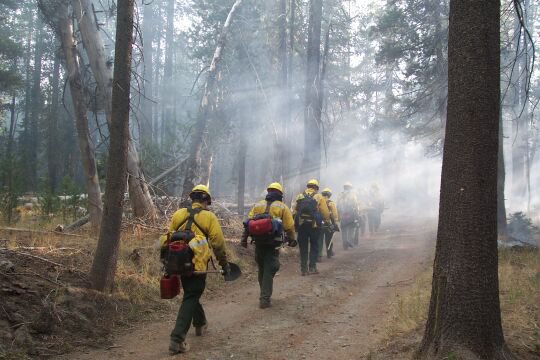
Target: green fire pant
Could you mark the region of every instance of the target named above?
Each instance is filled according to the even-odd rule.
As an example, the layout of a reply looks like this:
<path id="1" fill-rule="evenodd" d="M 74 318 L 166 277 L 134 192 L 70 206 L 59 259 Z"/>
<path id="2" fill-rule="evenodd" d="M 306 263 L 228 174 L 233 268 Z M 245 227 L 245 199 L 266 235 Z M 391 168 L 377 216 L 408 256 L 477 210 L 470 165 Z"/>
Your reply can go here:
<path id="1" fill-rule="evenodd" d="M 175 326 L 170 336 L 172 341 L 179 342 L 184 341 L 190 328 L 192 321 L 194 326 L 199 327 L 205 325 L 207 322 L 204 310 L 199 301 L 205 289 L 206 275 L 195 275 L 188 277 L 181 277 L 183 292 L 183 299 L 177 317 Z"/>
<path id="2" fill-rule="evenodd" d="M 333 231 L 330 230 L 326 228 L 321 231 L 321 235 L 319 238 L 319 257 L 322 257 L 323 253 L 323 249 L 326 249 L 326 253 L 328 257 L 332 256 L 333 254 L 333 242 L 331 247 L 330 245 L 333 235 Z"/>
<path id="3" fill-rule="evenodd" d="M 312 270 L 316 269 L 316 262 L 317 264 L 319 250 L 318 249 L 318 243 L 320 235 L 320 228 L 304 227 L 300 227 L 298 233 L 298 244 L 300 249 L 301 271 L 304 272 L 308 272 L 308 255 L 309 257 L 309 269 Z"/>
<path id="4" fill-rule="evenodd" d="M 273 278 L 280 268 L 279 255 L 279 248 L 273 245 L 256 244 L 255 249 L 255 259 L 258 266 L 258 280 L 260 288 L 260 302 L 269 302 L 273 291 Z"/>

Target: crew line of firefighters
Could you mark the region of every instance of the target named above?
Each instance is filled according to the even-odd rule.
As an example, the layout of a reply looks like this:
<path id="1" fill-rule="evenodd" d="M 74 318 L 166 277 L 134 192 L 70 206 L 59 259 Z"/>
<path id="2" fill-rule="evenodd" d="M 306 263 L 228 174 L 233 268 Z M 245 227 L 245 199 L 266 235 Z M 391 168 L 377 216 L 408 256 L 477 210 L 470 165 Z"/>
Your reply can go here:
<path id="1" fill-rule="evenodd" d="M 322 259 L 324 246 L 328 259 L 334 255 L 333 234 L 340 231 L 344 251 L 357 245 L 359 237 L 364 235 L 367 226 L 371 235 L 379 230 L 384 204 L 377 185 L 371 185 L 366 205 L 359 200 L 360 196 L 349 182 L 345 183 L 336 203 L 331 199 L 332 192 L 328 187 L 319 192 L 319 183 L 315 178 L 307 182 L 306 189 L 293 200 L 292 211 L 283 201 L 284 188 L 277 181 L 268 185 L 266 196 L 252 207 L 244 223 L 244 232 L 241 239 L 241 246 L 248 248 L 248 237 L 255 246 L 255 259 L 258 266 L 258 280 L 260 288 L 259 307 L 262 309 L 270 307 L 273 288 L 273 278 L 280 268 L 279 255 L 280 248 L 285 244 L 292 247 L 299 246 L 300 252 L 300 275 L 318 274 L 317 265 Z M 209 326 L 200 300 L 205 288 L 208 265 L 213 251 L 222 269 L 221 272 L 225 278 L 234 278 L 235 264 L 229 263 L 223 233 L 217 217 L 207 208 L 211 203 L 211 195 L 206 185 L 196 185 L 190 195 L 192 203 L 189 207 L 177 210 L 172 216 L 168 233 L 160 237 L 161 249 L 161 259 L 165 265 L 166 273 L 179 275 L 183 291 L 183 297 L 171 338 L 168 352 L 172 355 L 188 351 L 189 347 L 186 341 L 187 334 L 193 322 L 196 336 L 203 336 Z"/>

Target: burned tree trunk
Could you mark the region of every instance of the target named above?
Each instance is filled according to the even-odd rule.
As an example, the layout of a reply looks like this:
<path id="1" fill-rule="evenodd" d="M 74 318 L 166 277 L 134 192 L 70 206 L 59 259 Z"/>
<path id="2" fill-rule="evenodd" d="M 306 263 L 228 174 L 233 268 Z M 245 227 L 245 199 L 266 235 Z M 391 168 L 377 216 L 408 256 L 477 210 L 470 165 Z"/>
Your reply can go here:
<path id="1" fill-rule="evenodd" d="M 88 129 L 87 107 L 83 97 L 82 84 L 82 80 L 74 37 L 72 23 L 68 13 L 68 5 L 60 3 L 55 7 L 48 5 L 45 0 L 40 0 L 39 7 L 47 20 L 59 38 L 64 57 L 71 97 L 74 113 L 85 180 L 86 190 L 88 195 L 89 209 L 89 219 L 92 228 L 96 233 L 101 225 L 102 211 L 102 207 L 101 192 L 98 177 L 94 146 Z"/>
<path id="2" fill-rule="evenodd" d="M 308 34 L 307 57 L 305 93 L 304 116 L 304 149 L 301 172 L 304 178 L 310 177 L 319 178 L 320 173 L 321 155 L 321 115 L 320 96 L 319 92 L 320 86 L 320 60 L 322 9 L 322 0 L 310 0 Z"/>
<path id="3" fill-rule="evenodd" d="M 501 323 L 498 280 L 497 219 L 497 182 L 500 98 L 500 5 L 498 1 L 455 0 L 450 3 L 448 109 L 443 158 L 439 218 L 430 307 L 420 354 L 424 359 L 443 359 L 452 353 L 456 358 L 477 359 L 505 359 L 506 351 Z"/>
<path id="4" fill-rule="evenodd" d="M 182 198 L 187 198 L 195 184 L 201 180 L 199 167 L 202 147 L 205 138 L 211 109 L 214 103 L 214 95 L 219 65 L 225 47 L 227 35 L 235 13 L 243 0 L 236 0 L 232 7 L 222 28 L 208 73 L 199 108 L 193 134 L 190 138 L 189 145 L 189 155 L 182 168 L 185 176 L 182 188 Z"/>
<path id="5" fill-rule="evenodd" d="M 111 128 L 112 106 L 112 63 L 107 60 L 103 43 L 99 30 L 98 25 L 96 24 L 91 0 L 72 0 L 73 10 L 78 23 L 84 47 L 88 55 L 90 66 L 95 77 L 99 96 L 103 99 L 108 123 Z M 134 215 L 140 218 L 144 217 L 153 220 L 156 216 L 156 212 L 143 172 L 141 168 L 137 151 L 130 139 L 128 147 L 128 175 L 129 195 Z"/>
<path id="6" fill-rule="evenodd" d="M 104 218 L 101 228 L 97 247 L 90 273 L 90 278 L 93 288 L 100 291 L 111 289 L 114 281 L 119 245 L 123 207 L 122 206 L 127 176 L 129 145 L 129 124 L 131 65 L 134 0 L 118 0 L 114 76 L 112 94 L 112 120 L 110 126 L 110 136 L 109 157 L 105 197 Z"/>

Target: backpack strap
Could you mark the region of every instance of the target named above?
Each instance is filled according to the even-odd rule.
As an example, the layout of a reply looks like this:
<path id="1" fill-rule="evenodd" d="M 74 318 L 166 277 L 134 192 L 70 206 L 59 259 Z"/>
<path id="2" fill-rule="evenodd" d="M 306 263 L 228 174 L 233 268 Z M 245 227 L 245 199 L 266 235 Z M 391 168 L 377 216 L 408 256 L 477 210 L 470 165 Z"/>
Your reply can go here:
<path id="1" fill-rule="evenodd" d="M 195 215 L 199 213 L 205 209 L 199 208 L 195 208 L 195 209 L 191 206 L 190 205 L 187 209 L 189 213 L 189 216 L 180 223 L 176 230 L 177 232 L 185 223 L 186 225 L 185 230 L 190 230 L 193 224 L 204 234 L 207 239 L 209 237 L 208 236 L 207 232 L 203 230 L 201 226 L 195 221 Z"/>
<path id="2" fill-rule="evenodd" d="M 265 210 L 263 214 L 269 214 L 269 212 L 270 208 L 274 201 L 267 201 L 267 204 Z"/>

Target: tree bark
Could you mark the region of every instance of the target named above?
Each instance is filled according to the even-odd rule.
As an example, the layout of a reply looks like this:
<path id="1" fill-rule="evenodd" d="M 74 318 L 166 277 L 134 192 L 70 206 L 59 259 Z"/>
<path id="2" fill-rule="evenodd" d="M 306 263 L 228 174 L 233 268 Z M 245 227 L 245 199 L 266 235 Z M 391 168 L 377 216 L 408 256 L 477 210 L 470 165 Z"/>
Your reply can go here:
<path id="1" fill-rule="evenodd" d="M 55 194 L 59 181 L 58 175 L 59 165 L 59 161 L 57 148 L 58 140 L 58 115 L 59 93 L 60 63 L 60 59 L 55 55 L 54 61 L 52 81 L 51 83 L 52 93 L 50 109 L 47 127 L 47 153 L 48 169 L 49 187 L 51 192 Z"/>
<path id="2" fill-rule="evenodd" d="M 452 354 L 457 358 L 472 359 L 503 359 L 506 353 L 501 322 L 498 279 L 497 224 L 497 181 L 500 99 L 500 3 L 496 1 L 453 0 L 450 5 L 449 40 L 449 90 L 446 135 L 443 156 L 439 218 L 430 307 L 420 354 L 423 359 L 443 359 Z"/>
<path id="3" fill-rule="evenodd" d="M 499 136 L 498 159 L 498 166 L 497 173 L 498 171 L 497 184 L 497 218 L 498 238 L 502 241 L 506 241 L 508 237 L 507 224 L 506 208 L 505 199 L 505 182 L 506 178 L 504 154 L 503 138 L 504 140 L 503 131 L 503 124 L 502 111 L 499 117 Z"/>
<path id="4" fill-rule="evenodd" d="M 238 8 L 241 4 L 243 0 L 236 0 L 232 7 L 222 28 L 208 73 L 199 108 L 193 134 L 190 138 L 189 145 L 189 155 L 186 161 L 183 165 L 183 172 L 185 176 L 182 188 L 182 198 L 187 199 L 196 182 L 200 182 L 200 171 L 199 167 L 201 150 L 206 134 L 210 112 L 214 103 L 214 94 L 219 66 L 225 46 L 228 32 L 234 16 Z"/>
<path id="5" fill-rule="evenodd" d="M 162 148 L 170 146 L 174 136 L 170 135 L 176 133 L 172 127 L 174 123 L 173 118 L 174 97 L 173 62 L 174 34 L 174 10 L 175 0 L 168 0 L 167 5 L 167 20 L 165 40 L 165 51 L 164 70 L 162 84 L 162 94 L 161 98 L 162 104 L 162 115 L 160 133 L 160 141 Z"/>
<path id="6" fill-rule="evenodd" d="M 277 12 L 278 40 L 277 53 L 278 51 L 278 72 L 279 86 L 275 92 L 275 99 L 274 109 L 278 123 L 278 127 L 276 133 L 276 138 L 274 142 L 274 155 L 273 180 L 276 181 L 284 182 L 284 175 L 286 171 L 288 159 L 287 154 L 287 124 L 289 120 L 289 109 L 288 74 L 287 39 L 286 8 L 287 0 L 279 0 Z"/>
<path id="7" fill-rule="evenodd" d="M 140 122 L 140 142 L 143 147 L 152 143 L 153 131 L 153 111 L 154 105 L 152 100 L 153 96 L 153 54 L 154 28 L 153 24 L 155 20 L 154 12 L 155 2 L 144 3 L 142 35 L 143 35 L 143 52 L 144 66 L 143 73 L 144 89 L 143 96 L 141 100 L 141 111 L 142 115 L 139 120 Z"/>
<path id="8" fill-rule="evenodd" d="M 243 115 L 239 115 L 241 116 L 241 120 L 239 124 L 239 128 L 237 131 L 240 137 L 238 152 L 238 177 L 237 200 L 237 210 L 239 215 L 243 217 L 245 212 L 245 197 L 246 175 L 246 168 L 247 144 L 245 130 L 245 124 L 246 122 Z M 248 107 L 249 110 L 249 104 Z"/>
<path id="9" fill-rule="evenodd" d="M 322 0 L 310 0 L 309 16 L 306 73 L 304 116 L 304 149 L 301 174 L 305 178 L 320 178 L 321 153 L 321 111 L 319 94 L 320 84 L 320 60 L 322 9 Z"/>
<path id="10" fill-rule="evenodd" d="M 36 25 L 36 30 L 37 34 L 34 52 L 34 66 L 32 74 L 32 84 L 31 88 L 29 114 L 24 115 L 29 117 L 26 121 L 24 143 L 24 153 L 26 153 L 24 161 L 26 182 L 30 190 L 36 191 L 38 187 L 38 177 L 37 173 L 38 165 L 38 146 L 40 141 L 39 130 L 39 116 L 40 118 L 43 103 L 41 95 L 41 82 L 44 41 L 44 36 L 42 28 L 42 21 L 38 18 Z"/>
<path id="11" fill-rule="evenodd" d="M 134 0 L 118 0 L 114 73 L 112 95 L 112 107 L 113 111 L 110 128 L 110 140 L 104 213 L 104 219 L 101 228 L 97 247 L 89 277 L 94 289 L 101 291 L 112 289 L 116 268 L 119 246 L 123 207 L 122 205 L 127 177 L 129 145 L 130 82 L 131 78 L 131 63 L 133 36 L 133 22 Z"/>
<path id="12" fill-rule="evenodd" d="M 526 49 L 528 42 L 519 22 L 516 15 L 514 30 L 514 49 L 520 53 L 515 60 L 516 64 L 511 81 L 512 81 L 514 89 L 514 115 L 512 131 L 512 188 L 511 207 L 514 212 L 521 211 L 528 211 L 527 200 L 529 161 L 529 124 L 528 103 L 526 91 L 529 66 L 528 53 Z M 525 10 L 528 6 L 528 1 L 524 0 L 522 5 Z M 525 24 L 527 24 L 527 10 L 523 14 Z"/>
<path id="13" fill-rule="evenodd" d="M 112 114 L 112 63 L 107 60 L 102 38 L 99 33 L 98 27 L 95 21 L 91 0 L 72 0 L 73 9 L 78 23 L 84 47 L 88 55 L 91 68 L 97 83 L 98 95 L 102 97 L 104 101 L 109 128 L 113 125 L 111 120 Z M 140 165 L 138 154 L 136 148 L 130 138 L 128 149 L 129 196 L 135 218 L 146 218 L 151 221 L 156 218 L 156 210 L 154 205 Z"/>
<path id="14" fill-rule="evenodd" d="M 89 220 L 93 231 L 97 233 L 101 224 L 102 214 L 103 210 L 102 206 L 101 191 L 98 176 L 94 145 L 89 131 L 87 114 L 88 112 L 84 98 L 82 80 L 73 30 L 72 22 L 69 16 L 66 3 L 66 6 L 61 5 L 53 12 L 54 16 L 58 16 L 58 21 L 55 30 L 58 34 L 60 39 L 63 53 L 64 54 L 71 99 L 74 111 L 76 126 L 81 157 L 89 206 Z M 51 14 L 45 11 L 44 6 L 45 0 L 40 0 L 40 5 L 46 17 L 50 18 Z"/>

